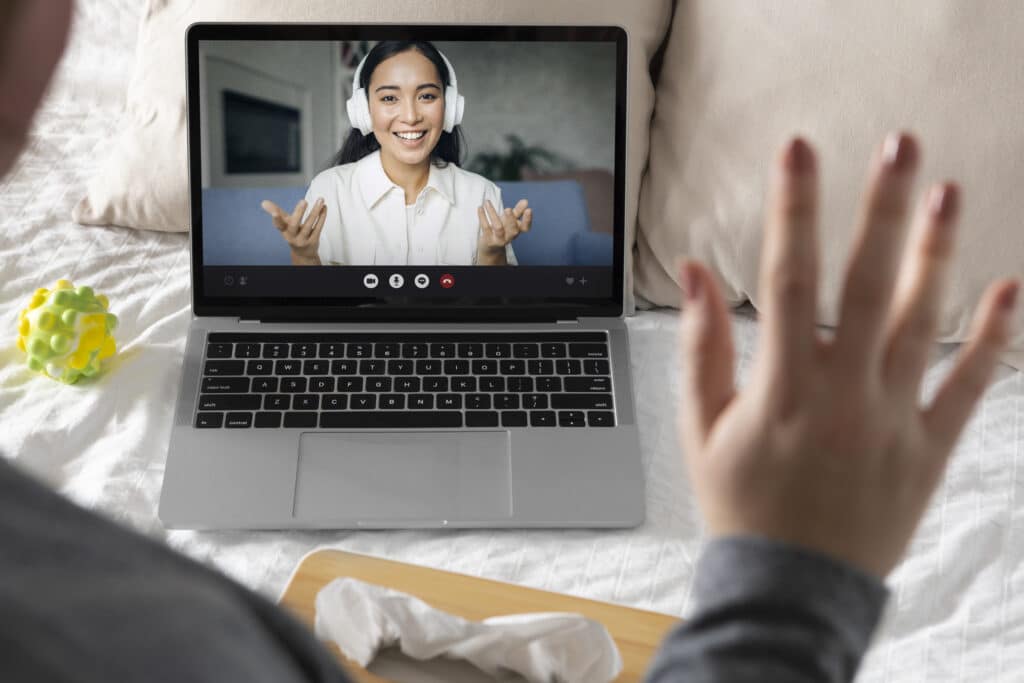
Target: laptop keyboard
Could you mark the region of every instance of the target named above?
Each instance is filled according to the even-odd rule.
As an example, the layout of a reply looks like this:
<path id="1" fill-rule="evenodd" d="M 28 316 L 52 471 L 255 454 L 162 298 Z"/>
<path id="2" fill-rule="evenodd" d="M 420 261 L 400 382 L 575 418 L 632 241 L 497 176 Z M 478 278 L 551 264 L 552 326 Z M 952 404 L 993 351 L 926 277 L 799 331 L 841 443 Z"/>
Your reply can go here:
<path id="1" fill-rule="evenodd" d="M 557 427 L 612 427 L 615 419 L 607 335 L 599 332 L 578 333 L 500 334 L 282 334 L 215 333 L 208 335 L 195 424 L 196 428 L 366 428 Z"/>

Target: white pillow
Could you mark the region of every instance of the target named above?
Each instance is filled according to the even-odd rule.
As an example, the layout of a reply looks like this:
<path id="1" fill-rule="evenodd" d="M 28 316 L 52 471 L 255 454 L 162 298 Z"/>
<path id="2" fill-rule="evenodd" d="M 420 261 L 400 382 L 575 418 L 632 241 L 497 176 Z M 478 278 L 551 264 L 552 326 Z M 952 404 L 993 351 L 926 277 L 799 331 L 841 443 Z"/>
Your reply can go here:
<path id="1" fill-rule="evenodd" d="M 636 293 L 652 303 L 676 307 L 679 301 L 675 258 L 684 253 L 711 266 L 730 304 L 760 303 L 757 277 L 762 230 L 763 199 L 771 161 L 781 144 L 795 132 L 806 136 L 818 149 L 822 174 L 820 323 L 836 324 L 842 275 L 870 152 L 889 130 L 911 130 L 923 144 L 923 161 L 919 187 L 948 178 L 961 182 L 963 210 L 957 250 L 938 334 L 944 341 L 963 341 L 968 336 L 971 317 L 986 285 L 998 276 L 1024 276 L 1024 75 L 1019 27 L 1024 26 L 1024 3 L 1008 0 L 980 3 L 932 0 L 801 3 L 761 3 L 744 0 L 699 0 L 679 4 L 658 85 L 648 172 L 640 199 L 636 262 Z M 1018 334 L 1005 361 L 1024 368 L 1024 336 Z"/>

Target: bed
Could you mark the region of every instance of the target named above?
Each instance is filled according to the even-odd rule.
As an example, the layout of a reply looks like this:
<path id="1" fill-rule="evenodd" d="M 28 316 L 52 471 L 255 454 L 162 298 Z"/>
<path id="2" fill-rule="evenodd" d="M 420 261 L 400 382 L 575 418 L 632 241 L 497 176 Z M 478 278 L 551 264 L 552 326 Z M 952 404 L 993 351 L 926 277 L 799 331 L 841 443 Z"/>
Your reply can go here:
<path id="1" fill-rule="evenodd" d="M 669 310 L 644 311 L 628 319 L 647 492 L 647 521 L 641 528 L 618 531 L 553 531 L 167 532 L 155 515 L 190 309 L 189 248 L 187 235 L 77 226 L 69 215 L 115 130 L 131 68 L 140 8 L 134 0 L 89 0 L 77 4 L 73 39 L 20 162 L 0 185 L 0 312 L 4 329 L 0 375 L 0 452 L 72 499 L 217 568 L 275 600 L 301 557 L 315 548 L 326 546 L 684 616 L 694 608 L 690 589 L 704 536 L 677 445 L 675 414 L 678 393 L 677 312 Z M 1021 373 L 1003 365 L 968 428 L 906 558 L 888 581 L 893 591 L 886 616 L 858 681 L 1024 681 L 1024 468 L 1020 468 L 1024 382 Z M 14 343 L 17 315 L 31 292 L 63 276 L 107 294 L 120 320 L 117 354 L 99 379 L 67 387 L 30 373 Z M 749 370 L 758 330 L 756 316 L 742 309 L 734 315 L 740 382 Z M 949 369 L 957 348 L 939 345 L 924 388 L 928 396 Z"/>

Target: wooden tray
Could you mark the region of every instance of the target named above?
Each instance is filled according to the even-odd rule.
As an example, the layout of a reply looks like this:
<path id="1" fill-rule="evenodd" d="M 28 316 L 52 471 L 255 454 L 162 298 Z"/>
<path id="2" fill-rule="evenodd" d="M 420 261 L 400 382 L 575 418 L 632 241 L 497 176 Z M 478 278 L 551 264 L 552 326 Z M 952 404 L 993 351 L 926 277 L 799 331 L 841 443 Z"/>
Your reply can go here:
<path id="1" fill-rule="evenodd" d="M 605 626 L 617 644 L 625 666 L 616 683 L 639 682 L 662 639 L 679 620 L 672 616 L 489 580 L 341 551 L 321 550 L 310 554 L 302 561 L 284 592 L 280 604 L 294 612 L 312 628 L 315 617 L 315 597 L 319 590 L 335 578 L 349 577 L 414 595 L 437 608 L 470 620 L 479 620 L 498 615 L 531 612 L 575 612 L 599 621 Z M 332 647 L 354 680 L 360 683 L 383 683 L 386 679 L 366 671 L 343 657 L 331 642 Z"/>

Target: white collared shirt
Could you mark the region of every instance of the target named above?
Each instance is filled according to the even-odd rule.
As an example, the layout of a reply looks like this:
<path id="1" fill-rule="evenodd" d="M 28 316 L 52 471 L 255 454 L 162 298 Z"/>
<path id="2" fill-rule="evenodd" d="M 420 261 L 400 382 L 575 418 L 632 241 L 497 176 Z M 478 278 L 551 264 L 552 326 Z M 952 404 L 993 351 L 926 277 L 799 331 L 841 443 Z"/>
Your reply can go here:
<path id="1" fill-rule="evenodd" d="M 389 179 L 382 166 L 380 152 L 376 151 L 356 162 L 333 167 L 322 172 L 313 179 L 305 198 L 310 206 L 319 198 L 323 198 L 327 208 L 327 218 L 321 232 L 318 253 L 323 265 L 472 265 L 476 263 L 479 222 L 477 208 L 489 199 L 500 214 L 503 210 L 500 191 L 495 184 L 479 175 L 464 170 L 450 162 L 444 169 L 431 165 L 427 182 L 411 209 L 407 210 L 404 190 Z M 511 266 L 517 263 L 510 243 L 506 248 L 507 261 Z"/>

